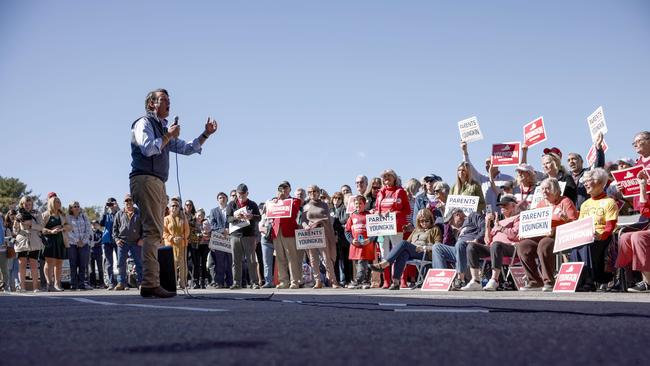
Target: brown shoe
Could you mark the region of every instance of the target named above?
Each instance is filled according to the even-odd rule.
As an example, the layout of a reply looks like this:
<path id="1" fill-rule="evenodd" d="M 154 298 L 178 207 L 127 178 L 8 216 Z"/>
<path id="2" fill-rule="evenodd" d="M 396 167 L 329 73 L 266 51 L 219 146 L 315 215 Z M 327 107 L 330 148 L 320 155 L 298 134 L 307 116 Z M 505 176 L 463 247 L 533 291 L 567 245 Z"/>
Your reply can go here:
<path id="1" fill-rule="evenodd" d="M 127 288 L 122 284 L 120 283 L 114 287 L 114 291 L 123 291 Z"/>
<path id="2" fill-rule="evenodd" d="M 140 292 L 141 296 L 147 298 L 151 297 L 164 298 L 168 298 L 176 296 L 176 292 L 170 292 L 166 290 L 161 287 L 149 288 L 141 287 Z"/>
<path id="3" fill-rule="evenodd" d="M 323 288 L 323 285 L 321 281 L 317 280 L 315 283 L 315 285 L 311 288 L 315 289 L 318 289 Z"/>

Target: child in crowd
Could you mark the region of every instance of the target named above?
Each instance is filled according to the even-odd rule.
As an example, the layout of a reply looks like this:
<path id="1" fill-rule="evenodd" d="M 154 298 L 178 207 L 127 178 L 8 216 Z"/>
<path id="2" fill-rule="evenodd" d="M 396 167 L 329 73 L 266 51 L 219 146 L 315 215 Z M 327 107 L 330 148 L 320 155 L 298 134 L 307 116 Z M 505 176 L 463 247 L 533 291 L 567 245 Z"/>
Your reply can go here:
<path id="1" fill-rule="evenodd" d="M 374 241 L 368 238 L 366 230 L 366 216 L 370 213 L 365 210 L 366 204 L 365 196 L 358 195 L 353 198 L 355 210 L 350 216 L 345 227 L 345 234 L 351 244 L 349 251 L 349 259 L 355 262 L 357 270 L 356 278 L 346 287 L 352 289 L 370 289 L 369 276 L 369 264 L 376 258 Z"/>

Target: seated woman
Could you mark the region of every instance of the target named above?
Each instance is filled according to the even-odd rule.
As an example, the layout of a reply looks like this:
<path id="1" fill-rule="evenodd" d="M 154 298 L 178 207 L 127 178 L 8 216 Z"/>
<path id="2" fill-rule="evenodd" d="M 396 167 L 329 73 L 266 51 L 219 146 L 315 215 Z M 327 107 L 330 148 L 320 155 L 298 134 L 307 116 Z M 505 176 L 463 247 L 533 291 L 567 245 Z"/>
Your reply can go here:
<path id="1" fill-rule="evenodd" d="M 422 259 L 423 253 L 427 250 L 427 246 L 441 242 L 442 238 L 442 234 L 438 226 L 434 225 L 433 215 L 427 207 L 418 212 L 416 220 L 416 227 L 407 240 L 403 240 L 391 250 L 384 260 L 377 264 L 371 264 L 370 267 L 373 271 L 380 272 L 394 263 L 392 278 L 392 283 L 388 289 L 391 290 L 400 290 L 400 279 L 405 267 L 407 261 L 414 259 Z"/>
<path id="2" fill-rule="evenodd" d="M 646 185 L 650 177 L 648 173 L 650 170 L 650 131 L 644 131 L 637 134 L 634 139 L 633 145 L 639 155 L 636 165 L 641 165 L 645 167 L 646 171 L 641 171 L 637 177 L 639 181 L 640 195 L 634 198 L 634 206 L 641 214 L 640 221 L 645 222 L 645 229 L 639 231 L 623 233 L 619 239 L 619 247 L 616 265 L 617 268 L 625 268 L 631 264 L 632 270 L 641 272 L 643 279 L 634 286 L 628 289 L 629 292 L 650 292 L 650 227 L 647 225 L 650 220 L 650 196 L 646 189 Z"/>
<path id="3" fill-rule="evenodd" d="M 593 217 L 595 230 L 593 242 L 571 250 L 570 257 L 571 262 L 584 262 L 584 269 L 579 286 L 581 291 L 595 291 L 596 283 L 605 284 L 613 278 L 612 273 L 606 272 L 605 267 L 607 250 L 612 241 L 612 234 L 617 225 L 618 213 L 618 208 L 614 200 L 606 195 L 604 189 L 609 177 L 603 168 L 598 168 L 585 172 L 583 176 L 583 181 L 587 192 L 591 197 L 582 204 L 579 219 Z"/>
<path id="4" fill-rule="evenodd" d="M 497 204 L 501 209 L 501 212 L 505 218 L 497 222 L 495 213 L 487 213 L 485 220 L 485 244 L 481 244 L 476 242 L 469 242 L 467 248 L 467 257 L 472 279 L 468 283 L 468 284 L 460 289 L 463 291 L 478 291 L 482 290 L 491 291 L 495 291 L 498 287 L 498 281 L 502 266 L 503 256 L 512 256 L 515 252 L 515 245 L 519 240 L 518 236 L 519 230 L 519 207 L 514 196 L 508 195 L 504 195 Z M 490 256 L 492 265 L 492 277 L 484 287 L 481 286 L 480 273 L 480 259 L 489 255 Z"/>
<path id="5" fill-rule="evenodd" d="M 555 240 L 555 228 L 560 225 L 576 220 L 578 216 L 578 211 L 570 198 L 561 195 L 561 189 L 558 180 L 554 178 L 548 178 L 540 183 L 541 192 L 544 198 L 537 206 L 537 208 L 548 207 L 553 207 L 551 223 L 552 233 L 547 236 L 523 239 L 517 246 L 517 252 L 520 257 L 523 264 L 528 282 L 521 290 L 526 291 L 542 289 L 544 291 L 552 291 L 555 282 L 554 275 L 556 264 L 556 257 L 553 251 Z M 537 267 L 536 259 L 539 259 L 541 270 L 541 277 Z"/>

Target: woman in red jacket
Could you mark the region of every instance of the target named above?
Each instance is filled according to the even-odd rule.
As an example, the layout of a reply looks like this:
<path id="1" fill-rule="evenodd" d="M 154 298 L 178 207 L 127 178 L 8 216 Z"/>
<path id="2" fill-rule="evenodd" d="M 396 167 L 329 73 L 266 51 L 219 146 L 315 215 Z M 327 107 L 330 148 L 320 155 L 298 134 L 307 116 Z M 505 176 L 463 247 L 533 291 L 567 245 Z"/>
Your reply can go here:
<path id="1" fill-rule="evenodd" d="M 401 183 L 396 173 L 391 169 L 383 171 L 380 176 L 383 182 L 383 186 L 378 192 L 376 201 L 375 212 L 380 215 L 386 215 L 394 212 L 396 216 L 396 220 L 397 234 L 383 237 L 383 241 L 380 248 L 382 258 L 386 257 L 390 251 L 391 246 L 395 246 L 405 239 L 413 229 L 413 225 L 407 221 L 408 214 L 411 214 L 411 209 L 406 191 L 401 187 Z M 384 271 L 384 288 L 388 288 L 391 284 L 391 270 L 388 266 Z"/>

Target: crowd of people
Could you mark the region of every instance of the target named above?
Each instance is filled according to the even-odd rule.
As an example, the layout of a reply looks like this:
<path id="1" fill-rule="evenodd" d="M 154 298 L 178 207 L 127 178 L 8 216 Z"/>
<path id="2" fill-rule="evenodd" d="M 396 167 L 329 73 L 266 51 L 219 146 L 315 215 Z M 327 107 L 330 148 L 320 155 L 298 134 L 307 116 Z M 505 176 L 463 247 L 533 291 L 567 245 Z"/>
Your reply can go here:
<path id="1" fill-rule="evenodd" d="M 650 167 L 650 132 L 644 131 L 634 135 L 633 146 L 639 157 L 606 163 L 601 134 L 594 143 L 597 158 L 592 166 L 586 168 L 582 155 L 567 153 L 565 168 L 561 150 L 555 147 L 544 149 L 539 172 L 528 162 L 528 147 L 522 146 L 521 163 L 515 167 L 516 178 L 503 173 L 486 158 L 483 174 L 471 163 L 467 144 L 463 142 L 460 147 L 463 156 L 451 185 L 434 173 L 419 179 L 411 178 L 402 185 L 402 177 L 389 168 L 373 179 L 360 174 L 355 180 L 355 188 L 345 185 L 331 195 L 317 185 L 294 189 L 285 180 L 277 186 L 277 195 L 266 201 L 291 200 L 291 217 L 268 218 L 264 201 L 258 204 L 248 198 L 248 187 L 242 183 L 227 194 L 219 191 L 216 206 L 208 212 L 195 208 L 193 201 L 169 197 L 163 221 L 161 245 L 173 247 L 178 288 L 261 288 L 296 289 L 308 286 L 318 289 L 323 287 L 361 289 L 384 287 L 393 291 L 418 285 L 418 272 L 406 262 L 415 259 L 427 259 L 433 268 L 455 268 L 457 275 L 452 288 L 463 291 L 493 291 L 504 287 L 503 259 L 518 256 L 525 271 L 525 285 L 520 290 L 553 291 L 559 260 L 584 262 L 584 270 L 579 282 L 579 291 L 590 291 L 626 288 L 633 292 L 650 292 L 650 198 L 646 189 Z M 51 192 L 43 209 L 37 210 L 31 197 L 25 196 L 0 219 L 0 267 L 4 292 L 64 291 L 63 278 L 64 261 L 68 261 L 70 290 L 86 290 L 94 288 L 121 291 L 140 286 L 143 280 L 143 244 L 146 235 L 139 210 L 130 194 L 125 194 L 122 208 L 114 197 L 108 198 L 100 220 L 89 220 L 78 202 L 71 202 L 65 209 L 56 193 Z M 593 242 L 556 255 L 553 251 L 556 227 L 586 217 L 594 217 Z M 521 211 L 551 206 L 553 231 L 549 235 L 532 238 L 519 238 L 519 220 Z M 638 165 L 645 167 L 637 176 L 640 194 L 632 198 L 625 198 L 610 172 Z M 370 237 L 366 230 L 366 216 L 372 214 L 385 215 L 395 213 L 397 230 L 394 235 Z M 325 248 L 300 250 L 296 246 L 295 230 L 320 228 L 325 232 Z M 469 214 L 460 209 L 445 210 L 448 195 L 478 196 L 478 209 Z M 231 253 L 210 247 L 212 233 L 218 233 L 230 241 Z M 620 230 L 618 216 L 639 214 L 639 221 Z M 534 201 L 534 191 L 539 187 L 543 199 Z"/>

